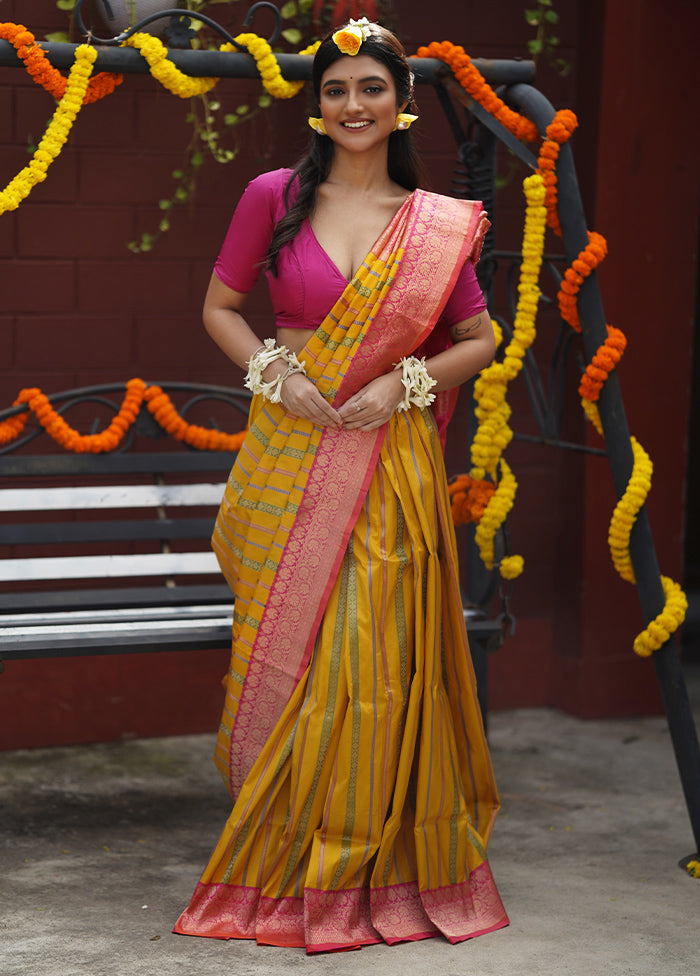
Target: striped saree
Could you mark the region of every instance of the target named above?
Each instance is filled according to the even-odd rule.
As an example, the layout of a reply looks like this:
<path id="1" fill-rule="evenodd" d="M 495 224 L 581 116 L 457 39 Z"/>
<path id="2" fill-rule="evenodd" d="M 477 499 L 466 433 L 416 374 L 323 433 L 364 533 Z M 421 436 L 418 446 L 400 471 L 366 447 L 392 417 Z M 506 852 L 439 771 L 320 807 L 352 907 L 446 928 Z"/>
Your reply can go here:
<path id="1" fill-rule="evenodd" d="M 484 850 L 499 806 L 476 697 L 458 586 L 454 536 L 439 436 L 432 412 L 412 407 L 375 432 L 322 429 L 256 396 L 251 407 L 250 430 L 231 473 L 212 542 L 235 597 L 232 657 L 215 760 L 231 787 L 234 808 L 190 904 L 174 931 L 220 938 L 250 938 L 266 944 L 303 947 L 312 952 L 443 935 L 454 943 L 508 924 Z M 486 221 L 479 205 L 416 191 L 405 202 L 300 357 L 320 391 L 336 406 L 421 345 L 432 331 L 465 260 L 477 258 Z"/>

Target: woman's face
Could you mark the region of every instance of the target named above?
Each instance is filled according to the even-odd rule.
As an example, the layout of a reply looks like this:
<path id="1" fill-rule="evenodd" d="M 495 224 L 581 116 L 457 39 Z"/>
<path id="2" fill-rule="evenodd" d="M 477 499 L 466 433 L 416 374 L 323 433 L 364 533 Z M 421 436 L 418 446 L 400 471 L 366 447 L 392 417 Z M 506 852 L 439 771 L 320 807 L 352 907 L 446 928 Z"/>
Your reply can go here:
<path id="1" fill-rule="evenodd" d="M 321 80 L 320 95 L 321 112 L 329 137 L 338 145 L 353 151 L 366 151 L 385 141 L 394 128 L 397 112 L 402 109 L 397 104 L 395 83 L 389 70 L 381 63 L 367 55 L 343 56 L 332 64 L 324 73 Z"/>

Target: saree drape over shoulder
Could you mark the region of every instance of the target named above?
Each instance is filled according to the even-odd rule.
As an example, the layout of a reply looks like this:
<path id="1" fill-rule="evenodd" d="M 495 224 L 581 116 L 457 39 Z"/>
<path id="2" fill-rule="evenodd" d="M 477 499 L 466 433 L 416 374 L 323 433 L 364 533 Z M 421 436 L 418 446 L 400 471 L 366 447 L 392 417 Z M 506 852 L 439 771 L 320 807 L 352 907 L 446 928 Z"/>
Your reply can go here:
<path id="1" fill-rule="evenodd" d="M 502 927 L 508 922 L 488 866 L 486 845 L 499 804 L 476 698 L 457 577 L 456 552 L 438 425 L 448 417 L 451 397 L 440 396 L 434 412 L 413 407 L 373 433 L 320 428 L 257 396 L 252 403 L 248 434 L 230 476 L 212 542 L 235 597 L 232 657 L 215 760 L 232 789 L 234 808 L 202 878 L 174 931 L 220 938 L 251 938 L 267 944 L 305 947 L 310 952 L 444 935 L 453 943 Z M 300 356 L 318 389 L 337 406 L 428 339 L 465 260 L 477 260 L 486 223 L 480 205 L 415 191 L 405 202 Z"/>

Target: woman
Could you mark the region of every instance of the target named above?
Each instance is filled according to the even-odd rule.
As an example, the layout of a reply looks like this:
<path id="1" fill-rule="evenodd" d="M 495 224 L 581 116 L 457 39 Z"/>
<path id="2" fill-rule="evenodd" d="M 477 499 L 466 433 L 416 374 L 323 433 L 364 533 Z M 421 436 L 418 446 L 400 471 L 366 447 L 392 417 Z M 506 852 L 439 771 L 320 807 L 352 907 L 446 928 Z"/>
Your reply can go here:
<path id="1" fill-rule="evenodd" d="M 489 363 L 495 351 L 492 328 L 473 272 L 488 223 L 480 205 L 417 191 L 417 164 L 411 145 L 412 77 L 403 50 L 392 33 L 363 19 L 324 39 L 314 59 L 313 84 L 320 111 L 310 149 L 295 170 L 265 174 L 249 184 L 233 220 L 209 286 L 203 315 L 207 331 L 234 363 L 248 366 L 247 384 L 254 390 L 249 432 L 232 471 L 212 543 L 235 595 L 233 648 L 215 760 L 230 785 L 235 807 L 177 932 L 323 950 L 444 935 L 453 943 L 508 924 L 484 852 L 498 802 L 475 694 L 457 579 L 455 547 L 440 441 L 457 386 Z M 241 310 L 261 264 L 267 264 L 278 335 L 262 344 L 245 322 Z"/>

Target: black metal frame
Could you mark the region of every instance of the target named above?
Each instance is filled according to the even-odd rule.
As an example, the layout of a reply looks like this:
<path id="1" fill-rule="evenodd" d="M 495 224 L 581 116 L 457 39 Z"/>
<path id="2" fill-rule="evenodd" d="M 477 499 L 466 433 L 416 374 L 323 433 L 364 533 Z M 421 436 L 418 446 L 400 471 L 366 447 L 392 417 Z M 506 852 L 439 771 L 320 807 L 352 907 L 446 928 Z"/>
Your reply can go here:
<path id="1" fill-rule="evenodd" d="M 700 749 L 675 638 L 669 639 L 653 656 L 696 845 L 700 848 Z M 476 122 L 493 137 L 498 138 L 530 168 L 536 168 L 536 159 L 506 129 L 460 89 L 443 63 L 433 59 L 412 59 L 416 82 L 434 85 L 460 147 L 460 161 L 469 162 L 465 146 L 469 143 L 448 100 L 451 93 L 467 110 L 471 121 Z M 542 136 L 556 113 L 546 98 L 529 83 L 533 80 L 533 65 L 527 62 L 473 60 L 489 84 L 506 86 L 499 93 L 505 101 L 534 122 Z M 618 379 L 613 371 L 600 394 L 599 408 L 616 494 L 621 498 L 633 469 L 633 453 Z M 638 515 L 631 537 L 630 552 L 645 624 L 653 620 L 662 611 L 665 601 L 654 543 L 644 507 Z M 559 214 L 566 260 L 570 264 L 588 244 L 587 228 L 569 144 L 562 146 L 557 165 Z M 173 62 L 186 74 L 241 78 L 258 76 L 253 59 L 248 54 L 207 51 L 170 51 Z M 580 289 L 578 307 L 586 358 L 589 362 L 607 335 L 603 306 L 595 274 L 591 274 Z M 95 70 L 145 73 L 147 66 L 137 51 L 117 46 L 123 37 L 109 40 L 110 46 L 99 50 Z M 290 80 L 308 80 L 311 69 L 311 58 L 294 55 L 277 56 L 284 77 Z M 49 44 L 45 46 L 51 63 L 62 68 L 72 63 L 75 45 Z M 21 64 L 9 42 L 0 42 L 0 66 Z M 194 15 L 176 10 L 177 17 Z"/>

